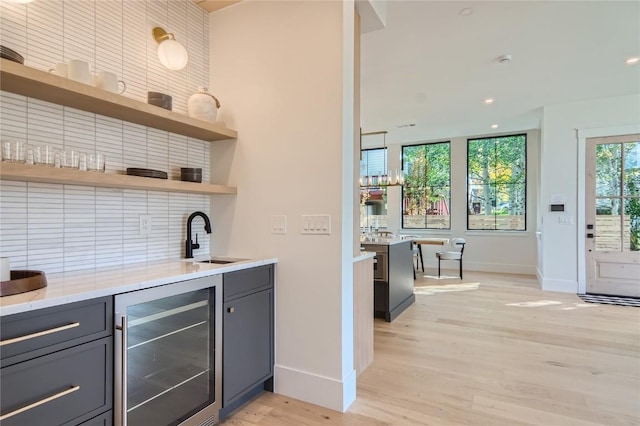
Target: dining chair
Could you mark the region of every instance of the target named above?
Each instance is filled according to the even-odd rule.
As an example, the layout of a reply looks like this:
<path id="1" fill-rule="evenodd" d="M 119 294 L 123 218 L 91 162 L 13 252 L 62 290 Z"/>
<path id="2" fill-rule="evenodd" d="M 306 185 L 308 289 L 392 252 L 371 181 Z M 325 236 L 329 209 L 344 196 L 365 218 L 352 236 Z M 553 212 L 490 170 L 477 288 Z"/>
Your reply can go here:
<path id="1" fill-rule="evenodd" d="M 464 278 L 463 277 L 463 268 L 462 261 L 466 240 L 462 238 L 454 238 L 450 240 L 450 244 L 454 250 L 449 251 L 445 251 L 436 253 L 436 257 L 438 258 L 438 278 L 441 274 L 441 260 L 455 260 L 459 262 L 459 271 L 460 279 Z"/>
<path id="2" fill-rule="evenodd" d="M 422 272 L 424 272 L 424 268 L 422 256 L 421 251 L 419 245 L 414 240 L 412 243 L 412 251 L 413 259 L 415 259 L 415 265 L 413 273 L 415 280 L 416 278 L 416 271 L 420 270 L 420 265 L 422 265 Z M 418 237 L 414 235 L 408 235 L 402 234 L 404 235 L 398 235 L 403 239 L 414 239 Z"/>

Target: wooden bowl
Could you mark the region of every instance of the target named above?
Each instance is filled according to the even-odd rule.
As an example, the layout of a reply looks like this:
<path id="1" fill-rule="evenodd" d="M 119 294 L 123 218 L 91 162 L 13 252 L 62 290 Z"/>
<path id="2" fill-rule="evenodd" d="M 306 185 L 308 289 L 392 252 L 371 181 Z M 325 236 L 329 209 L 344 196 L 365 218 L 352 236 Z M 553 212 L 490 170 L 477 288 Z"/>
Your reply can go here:
<path id="1" fill-rule="evenodd" d="M 42 288 L 47 286 L 47 282 L 45 274 L 43 271 L 31 270 L 13 270 L 11 273 L 11 280 L 0 282 L 0 297 L 22 293 Z"/>

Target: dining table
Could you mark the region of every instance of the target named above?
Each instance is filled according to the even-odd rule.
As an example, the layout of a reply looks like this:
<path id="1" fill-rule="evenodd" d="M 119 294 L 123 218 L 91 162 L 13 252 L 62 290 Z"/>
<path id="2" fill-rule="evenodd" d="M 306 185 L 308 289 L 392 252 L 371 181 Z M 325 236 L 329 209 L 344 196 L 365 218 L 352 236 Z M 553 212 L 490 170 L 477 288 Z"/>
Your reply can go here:
<path id="1" fill-rule="evenodd" d="M 421 268 L 424 273 L 424 266 L 422 250 L 422 245 L 438 245 L 443 246 L 449 243 L 449 238 L 444 238 L 422 237 L 414 236 L 411 238 L 417 246 Z"/>

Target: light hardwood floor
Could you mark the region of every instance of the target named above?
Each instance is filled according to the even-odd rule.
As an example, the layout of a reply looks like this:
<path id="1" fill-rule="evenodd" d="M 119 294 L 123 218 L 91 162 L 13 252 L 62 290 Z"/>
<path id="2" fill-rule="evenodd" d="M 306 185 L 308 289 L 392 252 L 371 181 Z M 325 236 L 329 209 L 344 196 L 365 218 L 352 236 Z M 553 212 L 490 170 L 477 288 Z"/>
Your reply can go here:
<path id="1" fill-rule="evenodd" d="M 344 414 L 282 396 L 265 393 L 227 419 L 223 425 L 539 425 L 550 426 L 581 425 L 640 425 L 640 312 L 638 308 L 583 303 L 576 295 L 540 291 L 534 277 L 467 272 L 463 281 L 457 278 L 439 280 L 421 277 L 416 282 L 416 303 L 391 323 L 375 320 L 375 348 L 374 363 L 358 377 L 357 399 Z M 456 271 L 443 271 L 453 276 Z"/>

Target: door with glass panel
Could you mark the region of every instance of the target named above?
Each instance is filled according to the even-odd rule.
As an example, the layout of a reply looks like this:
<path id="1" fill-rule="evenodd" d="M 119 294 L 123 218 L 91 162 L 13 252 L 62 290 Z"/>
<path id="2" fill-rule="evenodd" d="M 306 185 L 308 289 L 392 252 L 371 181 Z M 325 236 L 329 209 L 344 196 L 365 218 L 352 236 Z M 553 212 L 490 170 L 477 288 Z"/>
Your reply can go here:
<path id="1" fill-rule="evenodd" d="M 629 135 L 587 139 L 586 178 L 586 231 L 586 259 L 587 275 L 586 293 L 640 297 L 640 135 Z"/>
<path id="2" fill-rule="evenodd" d="M 115 296 L 115 354 L 115 426 L 166 426 L 215 424 L 218 419 L 218 412 L 221 407 L 222 279 L 220 275 L 185 281 L 122 294 Z"/>

